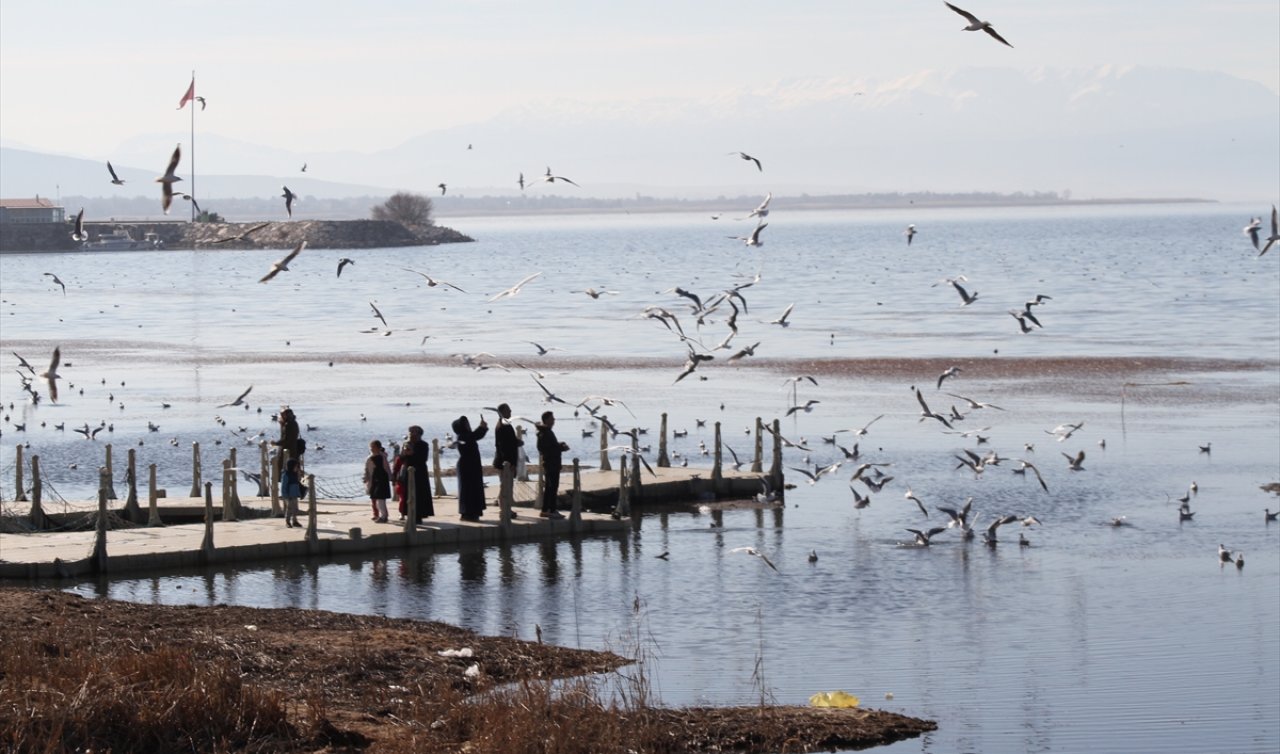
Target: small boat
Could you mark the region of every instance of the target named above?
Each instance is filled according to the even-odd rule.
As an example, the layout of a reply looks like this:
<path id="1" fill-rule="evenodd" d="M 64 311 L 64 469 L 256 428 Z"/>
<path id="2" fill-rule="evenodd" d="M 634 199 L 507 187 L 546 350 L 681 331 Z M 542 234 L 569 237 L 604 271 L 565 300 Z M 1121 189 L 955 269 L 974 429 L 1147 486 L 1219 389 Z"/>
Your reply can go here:
<path id="1" fill-rule="evenodd" d="M 87 242 L 82 245 L 82 250 L 93 251 L 110 251 L 148 249 L 162 248 L 163 243 L 154 232 L 147 232 L 141 241 L 134 239 L 127 230 L 117 230 L 101 234 L 96 240 Z"/>

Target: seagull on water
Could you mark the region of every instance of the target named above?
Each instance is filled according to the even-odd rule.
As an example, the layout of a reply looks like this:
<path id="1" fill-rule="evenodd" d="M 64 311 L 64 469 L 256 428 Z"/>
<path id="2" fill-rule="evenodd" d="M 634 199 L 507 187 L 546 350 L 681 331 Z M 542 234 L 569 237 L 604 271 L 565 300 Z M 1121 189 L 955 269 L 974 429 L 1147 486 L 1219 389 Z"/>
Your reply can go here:
<path id="1" fill-rule="evenodd" d="M 1084 470 L 1083 463 L 1085 456 L 1085 450 L 1080 450 L 1074 457 L 1064 452 L 1062 454 L 1066 459 L 1068 464 L 1068 468 L 1073 471 L 1079 471 Z"/>
<path id="2" fill-rule="evenodd" d="M 989 545 L 994 546 L 997 541 L 997 529 L 1003 525 L 1019 521 L 1018 516 L 1011 514 L 1002 516 L 998 516 L 988 527 L 984 535 L 984 541 Z"/>
<path id="3" fill-rule="evenodd" d="M 516 296 L 521 291 L 522 287 L 542 274 L 541 271 L 528 276 L 509 288 L 500 292 L 488 299 L 488 304 L 503 298 Z"/>
<path id="4" fill-rule="evenodd" d="M 931 539 L 935 536 L 946 531 L 948 527 L 934 527 L 926 531 L 910 528 L 905 529 L 915 535 L 914 546 L 925 547 L 930 547 Z"/>
<path id="5" fill-rule="evenodd" d="M 1233 561 L 1232 554 L 1220 543 L 1218 550 L 1218 554 L 1220 562 L 1225 563 L 1229 563 Z"/>
<path id="6" fill-rule="evenodd" d="M 979 20 L 976 16 L 946 1 L 946 6 L 970 22 L 963 30 L 968 31 L 984 31 L 992 37 L 1003 44 L 1012 48 L 1013 46 L 997 33 L 991 23 Z"/>
<path id="7" fill-rule="evenodd" d="M 267 274 L 262 277 L 258 282 L 265 283 L 274 278 L 278 273 L 289 269 L 288 264 L 306 247 L 307 242 L 304 240 L 287 255 L 283 258 L 273 263 Z"/>
<path id="8" fill-rule="evenodd" d="M 778 570 L 774 564 L 763 554 L 753 547 L 746 546 L 731 549 L 730 553 L 744 553 L 759 558 L 767 565 L 776 572 L 778 572 Z"/>
<path id="9" fill-rule="evenodd" d="M 728 154 L 738 156 L 745 161 L 754 162 L 757 167 L 759 172 L 762 172 L 762 166 L 760 160 L 744 152 L 739 151 L 735 152 L 731 152 Z"/>
<path id="10" fill-rule="evenodd" d="M 179 142 L 173 153 L 164 174 L 154 180 L 162 184 L 162 208 L 165 214 L 169 213 L 173 197 L 173 183 L 183 180 L 175 174 L 181 157 L 181 146 Z"/>
<path id="11" fill-rule="evenodd" d="M 112 179 L 111 182 L 115 185 L 122 185 L 126 182 L 119 178 L 116 173 L 110 161 L 107 161 L 107 167 Z M 1256 242 L 1255 245 L 1256 248 Z"/>

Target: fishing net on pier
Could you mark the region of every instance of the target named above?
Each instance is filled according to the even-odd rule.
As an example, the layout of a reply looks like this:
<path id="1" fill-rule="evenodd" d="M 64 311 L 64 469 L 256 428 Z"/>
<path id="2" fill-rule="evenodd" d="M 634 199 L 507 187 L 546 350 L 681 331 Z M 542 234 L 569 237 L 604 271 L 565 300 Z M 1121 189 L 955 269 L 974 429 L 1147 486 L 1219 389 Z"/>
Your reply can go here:
<path id="1" fill-rule="evenodd" d="M 316 494 L 318 498 L 329 500 L 351 500 L 368 497 L 361 474 L 351 476 L 315 478 Z"/>

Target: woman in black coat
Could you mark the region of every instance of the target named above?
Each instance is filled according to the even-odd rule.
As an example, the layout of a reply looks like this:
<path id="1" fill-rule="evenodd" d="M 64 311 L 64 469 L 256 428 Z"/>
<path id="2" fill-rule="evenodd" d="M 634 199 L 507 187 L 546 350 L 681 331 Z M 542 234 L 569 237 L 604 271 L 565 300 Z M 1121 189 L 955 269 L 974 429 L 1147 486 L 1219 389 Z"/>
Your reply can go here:
<path id="1" fill-rule="evenodd" d="M 482 464 L 478 442 L 487 434 L 488 426 L 482 416 L 479 425 L 473 430 L 467 417 L 461 416 L 452 423 L 452 427 L 459 456 L 456 467 L 459 509 L 460 516 L 463 520 L 472 521 L 479 520 L 486 506 Z"/>
<path id="2" fill-rule="evenodd" d="M 416 523 L 420 523 L 423 518 L 435 515 L 431 493 L 431 480 L 427 465 L 430 452 L 430 445 L 422 439 L 423 429 L 415 424 L 409 428 L 409 436 L 405 443 L 404 449 L 408 453 L 403 457 L 402 473 L 407 479 L 407 470 L 411 467 L 414 471 L 414 489 L 416 512 Z"/>

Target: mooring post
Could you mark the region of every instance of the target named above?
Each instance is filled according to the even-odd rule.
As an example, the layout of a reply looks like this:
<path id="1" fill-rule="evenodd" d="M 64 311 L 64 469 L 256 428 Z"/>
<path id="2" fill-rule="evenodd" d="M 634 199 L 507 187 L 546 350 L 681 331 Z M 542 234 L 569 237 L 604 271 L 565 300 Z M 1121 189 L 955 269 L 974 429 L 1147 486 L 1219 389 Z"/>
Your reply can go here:
<path id="1" fill-rule="evenodd" d="M 46 528 L 47 519 L 42 509 L 42 481 L 39 468 L 39 455 L 32 455 L 30 462 L 32 474 L 32 492 L 30 517 L 32 525 L 37 531 Z"/>
<path id="2" fill-rule="evenodd" d="M 212 482 L 205 482 L 204 487 L 205 513 L 204 518 L 204 535 L 201 547 L 201 560 L 206 563 L 212 562 L 214 558 L 213 511 L 212 494 Z"/>
<path id="3" fill-rule="evenodd" d="M 314 474 L 307 474 L 308 496 L 308 523 L 306 533 L 306 540 L 314 551 L 318 544 L 317 521 L 317 503 L 315 479 Z"/>
<path id="4" fill-rule="evenodd" d="M 517 465 L 516 475 L 516 479 L 523 482 L 529 482 L 528 467 L 527 463 Z M 523 426 L 516 426 L 517 439 L 520 441 L 518 447 L 523 448 L 523 442 L 525 433 Z M 527 460 L 527 454 L 522 450 L 520 452 Z"/>
<path id="5" fill-rule="evenodd" d="M 434 479 L 433 495 L 437 498 L 446 496 L 447 492 L 443 482 L 440 454 L 440 447 L 438 438 L 432 438 L 432 455 L 433 467 L 432 471 Z"/>
<path id="6" fill-rule="evenodd" d="M 604 419 L 602 417 L 600 424 L 599 457 L 600 455 L 599 468 L 600 471 L 611 471 L 611 466 L 608 457 L 607 449 L 609 437 L 608 428 Z"/>
<path id="7" fill-rule="evenodd" d="M 141 514 L 138 502 L 136 476 L 136 449 L 130 448 L 127 453 L 126 482 L 128 491 L 126 496 L 125 513 L 126 518 L 133 523 L 141 523 Z"/>
<path id="8" fill-rule="evenodd" d="M 499 491 L 498 495 L 499 511 L 499 526 L 505 532 L 510 526 L 512 515 L 514 478 L 515 470 L 513 464 L 509 461 L 503 461 L 502 466 L 499 470 Z"/>
<path id="9" fill-rule="evenodd" d="M 116 500 L 117 496 L 114 489 L 113 450 L 112 444 L 108 443 L 105 447 L 106 488 L 109 500 Z"/>
<path id="10" fill-rule="evenodd" d="M 193 466 L 192 473 L 193 479 L 190 497 L 199 498 L 202 493 L 202 482 L 199 443 L 194 441 L 192 445 L 193 453 L 193 458 L 192 462 Z"/>
<path id="11" fill-rule="evenodd" d="M 638 435 L 632 434 L 630 461 L 631 459 L 630 482 L 632 495 L 637 499 L 640 499 L 642 495 L 641 485 L 640 464 L 640 460 L 638 444 Z"/>
<path id="12" fill-rule="evenodd" d="M 224 459 L 223 462 L 222 521 L 229 522 L 237 520 L 237 510 L 233 495 L 235 472 L 232 459 Z"/>
<path id="13" fill-rule="evenodd" d="M 756 417 L 755 426 L 754 454 L 751 469 L 752 473 L 762 473 L 763 469 L 762 463 L 763 455 L 763 423 L 761 417 Z"/>
<path id="14" fill-rule="evenodd" d="M 406 470 L 407 514 L 404 525 L 404 531 L 407 533 L 412 532 L 416 528 L 417 518 L 416 481 L 415 482 L 416 470 L 413 466 L 408 466 Z"/>
<path id="15" fill-rule="evenodd" d="M 782 490 L 783 486 L 782 459 L 782 444 L 780 430 L 780 421 L 776 418 L 773 423 L 773 455 L 770 473 L 772 489 Z"/>
<path id="16" fill-rule="evenodd" d="M 258 497 L 268 497 L 270 494 L 269 490 L 270 482 L 268 447 L 266 441 L 260 441 L 259 445 L 260 457 L 260 473 L 258 481 Z M 273 516 L 275 512 L 273 507 Z"/>
<path id="17" fill-rule="evenodd" d="M 148 526 L 160 526 L 162 523 L 158 510 L 157 464 L 153 463 L 148 466 L 149 472 L 149 478 L 148 482 L 149 490 L 149 505 Z"/>
<path id="18" fill-rule="evenodd" d="M 614 515 L 620 518 L 630 516 L 630 487 L 628 483 L 628 465 L 624 462 L 620 463 L 618 500 Z"/>
<path id="19" fill-rule="evenodd" d="M 540 508 L 542 504 L 544 485 L 545 484 L 541 454 L 539 454 L 538 461 L 538 470 L 539 468 L 538 478 L 535 491 L 535 507 Z"/>
<path id="20" fill-rule="evenodd" d="M 100 482 L 98 496 L 98 511 L 94 546 L 92 554 L 92 568 L 97 573 L 105 573 L 107 569 L 106 533 L 107 529 L 107 497 L 110 480 L 108 469 L 104 466 L 99 468 Z"/>
<path id="21" fill-rule="evenodd" d="M 21 444 L 15 444 L 15 472 L 16 492 L 14 502 L 25 502 L 29 499 L 27 499 L 24 487 L 24 446 Z"/>
<path id="22" fill-rule="evenodd" d="M 582 498 L 580 465 L 575 457 L 573 465 L 573 473 L 572 477 L 573 485 L 571 495 L 571 509 L 569 518 L 569 522 L 571 531 L 575 531 L 581 528 L 582 522 L 581 514 L 582 502 Z M 605 457 L 603 453 L 601 457 Z"/>
<path id="23" fill-rule="evenodd" d="M 270 497 L 271 497 L 271 513 L 272 517 L 278 517 L 284 515 L 279 493 L 281 476 L 285 465 L 285 459 L 287 452 L 282 449 L 276 451 L 271 468 Z"/>
<path id="24" fill-rule="evenodd" d="M 714 441 L 713 464 L 712 472 L 711 476 L 713 485 L 713 490 L 718 494 L 722 492 L 724 486 L 722 464 L 722 446 L 721 425 L 721 421 L 716 421 L 714 425 Z"/>
<path id="25" fill-rule="evenodd" d="M 238 515 L 242 504 L 238 494 L 238 476 L 237 449 L 233 446 L 230 450 L 230 499 L 234 514 Z"/>
<path id="26" fill-rule="evenodd" d="M 670 467 L 670 461 L 668 453 L 667 437 L 668 431 L 668 414 L 664 411 L 661 415 L 659 445 L 659 451 L 656 465 L 659 467 Z"/>

